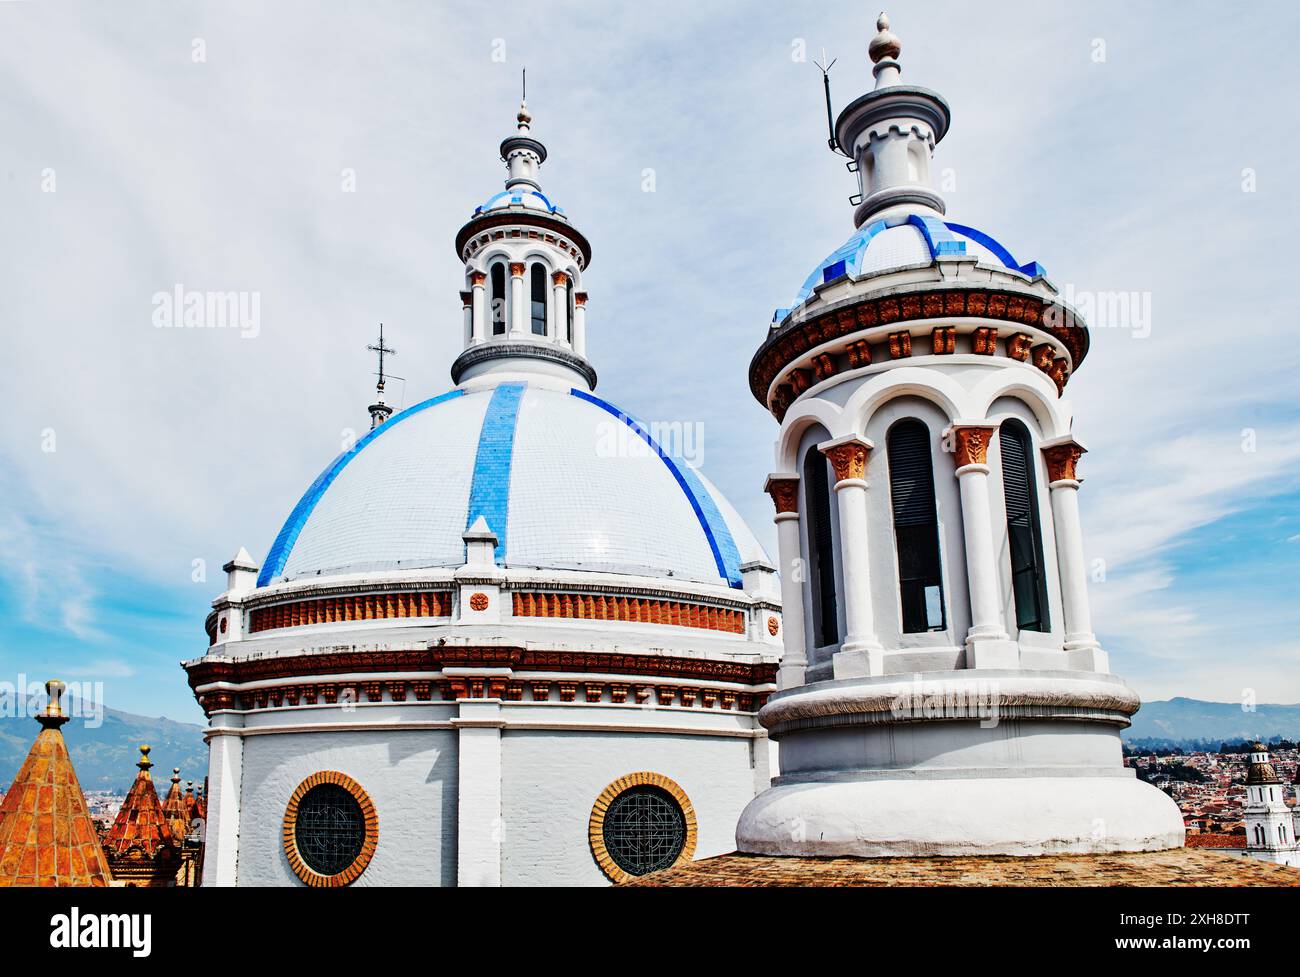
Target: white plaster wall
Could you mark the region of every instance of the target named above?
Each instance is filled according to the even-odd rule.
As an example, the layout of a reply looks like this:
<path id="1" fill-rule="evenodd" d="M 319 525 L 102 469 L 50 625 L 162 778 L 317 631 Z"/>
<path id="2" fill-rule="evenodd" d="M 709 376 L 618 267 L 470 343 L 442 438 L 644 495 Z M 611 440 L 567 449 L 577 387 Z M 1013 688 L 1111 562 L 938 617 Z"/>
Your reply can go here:
<path id="1" fill-rule="evenodd" d="M 355 732 L 299 733 L 251 736 L 244 739 L 238 874 L 238 885 L 282 886 L 303 884 L 290 868 L 282 847 L 283 814 L 293 790 L 311 773 L 335 769 L 355 779 L 372 798 L 379 821 L 379 837 L 375 855 L 354 886 L 454 885 L 456 880 L 457 734 L 448 730 L 360 730 Z"/>
<path id="2" fill-rule="evenodd" d="M 609 885 L 609 881 L 597 865 L 588 843 L 588 825 L 593 803 L 608 784 L 626 774 L 644 770 L 659 773 L 679 783 L 693 804 L 698 822 L 697 858 L 735 851 L 735 828 L 741 812 L 756 793 L 755 761 L 765 769 L 769 762 L 766 740 L 726 737 L 581 733 L 504 730 L 503 735 L 503 798 L 504 824 L 502 881 L 504 885 Z"/>

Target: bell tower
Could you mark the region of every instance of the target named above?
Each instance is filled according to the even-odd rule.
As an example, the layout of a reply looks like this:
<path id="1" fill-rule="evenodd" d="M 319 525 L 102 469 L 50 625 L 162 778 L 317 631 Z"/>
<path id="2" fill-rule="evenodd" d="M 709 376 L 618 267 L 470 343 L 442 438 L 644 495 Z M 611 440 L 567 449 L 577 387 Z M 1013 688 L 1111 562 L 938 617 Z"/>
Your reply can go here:
<path id="1" fill-rule="evenodd" d="M 1066 384 L 1089 350 L 1089 331 L 1036 261 L 1020 262 L 993 235 L 953 220 L 931 179 L 931 157 L 952 119 L 940 94 L 902 81 L 901 42 L 882 13 L 869 48 L 875 87 L 846 105 L 832 124 L 832 139 L 859 180 L 849 239 L 813 269 L 789 308 L 779 308 L 750 366 L 751 391 L 780 424 L 774 471 L 765 486 L 775 502 L 785 628 L 779 691 L 760 712 L 760 721 L 780 744 L 780 777 L 744 811 L 737 846 L 748 853 L 816 855 L 1021 854 L 1162 849 L 1183 844 L 1183 821 L 1174 802 L 1123 767 L 1120 734 L 1140 705 L 1137 695 L 1115 675 L 1093 630 L 1077 497 L 1083 444 L 1075 437 Z"/>
<path id="2" fill-rule="evenodd" d="M 464 349 L 450 369 L 454 383 L 472 386 L 480 377 L 485 384 L 515 378 L 593 391 L 597 375 L 586 357 L 586 294 L 581 280 L 591 259 L 590 243 L 541 189 L 540 170 L 547 157 L 547 148 L 532 135 L 532 116 L 524 100 L 516 116 L 516 132 L 500 143 L 500 156 L 508 171 L 504 189 L 481 204 L 455 237 L 456 252 L 465 264 L 465 290 L 461 292 L 464 321 Z"/>

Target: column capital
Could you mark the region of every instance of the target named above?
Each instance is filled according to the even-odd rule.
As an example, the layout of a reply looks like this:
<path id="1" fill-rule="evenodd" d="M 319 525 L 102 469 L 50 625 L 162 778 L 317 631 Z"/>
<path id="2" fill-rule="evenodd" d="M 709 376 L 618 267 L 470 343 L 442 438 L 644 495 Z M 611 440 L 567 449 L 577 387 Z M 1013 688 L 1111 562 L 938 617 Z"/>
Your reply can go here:
<path id="1" fill-rule="evenodd" d="M 487 278 L 486 273 L 481 271 L 473 271 L 470 276 L 472 286 L 477 287 L 481 287 L 485 285 Z"/>
<path id="2" fill-rule="evenodd" d="M 460 296 L 463 306 L 467 307 L 472 304 L 472 291 L 460 291 Z"/>
<path id="3" fill-rule="evenodd" d="M 787 513 L 798 513 L 799 485 L 800 475 L 775 473 L 768 476 L 763 490 L 771 496 L 778 514 Z"/>
<path id="4" fill-rule="evenodd" d="M 1047 468 L 1049 483 L 1065 480 L 1077 482 L 1081 481 L 1076 472 L 1076 468 L 1082 454 L 1087 452 L 1087 448 L 1069 436 L 1044 443 L 1041 448 Z"/>
<path id="5" fill-rule="evenodd" d="M 953 451 L 955 464 L 958 469 L 971 465 L 987 465 L 987 451 L 996 426 L 989 424 L 966 424 L 954 423 L 949 429 L 953 442 Z"/>
<path id="6" fill-rule="evenodd" d="M 588 293 L 584 291 L 579 291 L 574 293 L 574 297 L 575 305 L 580 306 L 585 306 L 588 300 Z"/>
<path id="7" fill-rule="evenodd" d="M 568 273 L 561 271 L 557 271 L 552 273 L 552 279 L 553 285 L 560 286 L 567 285 L 569 278 Z"/>
<path id="8" fill-rule="evenodd" d="M 524 262 L 511 262 L 509 265 L 509 270 L 512 277 L 522 278 L 524 274 L 526 266 Z"/>
<path id="9" fill-rule="evenodd" d="M 817 448 L 831 461 L 837 483 L 849 479 L 864 480 L 868 455 L 875 445 L 870 441 L 853 434 L 818 444 Z"/>

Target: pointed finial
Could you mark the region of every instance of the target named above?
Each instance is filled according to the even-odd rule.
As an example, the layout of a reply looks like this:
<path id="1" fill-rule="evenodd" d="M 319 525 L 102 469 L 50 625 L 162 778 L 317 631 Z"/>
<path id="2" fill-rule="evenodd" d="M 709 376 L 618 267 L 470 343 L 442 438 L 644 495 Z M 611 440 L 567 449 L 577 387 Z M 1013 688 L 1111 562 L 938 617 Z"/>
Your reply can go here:
<path id="1" fill-rule="evenodd" d="M 894 59 L 898 57 L 901 52 L 901 40 L 889 30 L 890 24 L 888 16 L 883 10 L 876 21 L 878 32 L 869 44 L 869 56 L 873 63 L 878 63 L 887 58 Z"/>
<path id="2" fill-rule="evenodd" d="M 180 768 L 173 768 L 173 775 L 170 781 L 175 785 L 179 785 L 180 781 Z"/>
<path id="3" fill-rule="evenodd" d="M 69 718 L 63 711 L 61 697 L 66 687 L 62 680 L 52 679 L 44 683 L 48 701 L 44 711 L 36 717 L 44 729 L 57 728 L 67 722 Z"/>
<path id="4" fill-rule="evenodd" d="M 146 774 L 153 764 L 149 759 L 149 755 L 151 751 L 151 746 L 147 744 L 143 744 L 139 747 L 141 755 L 141 759 L 136 764 L 139 769 Z"/>

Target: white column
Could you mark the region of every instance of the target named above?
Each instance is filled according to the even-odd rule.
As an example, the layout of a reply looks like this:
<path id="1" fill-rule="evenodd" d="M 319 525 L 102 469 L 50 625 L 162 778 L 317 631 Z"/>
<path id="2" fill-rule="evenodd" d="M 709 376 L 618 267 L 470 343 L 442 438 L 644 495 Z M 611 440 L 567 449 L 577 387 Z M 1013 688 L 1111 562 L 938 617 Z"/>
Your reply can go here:
<path id="1" fill-rule="evenodd" d="M 460 701 L 458 717 L 451 722 L 459 731 L 458 778 L 457 886 L 501 886 L 501 854 L 505 828 L 502 819 L 501 794 L 502 759 L 501 752 L 501 704 L 499 699 L 465 700 Z"/>
<path id="2" fill-rule="evenodd" d="M 872 444 L 864 439 L 850 436 L 817 445 L 831 463 L 836 476 L 835 491 L 837 499 L 842 580 L 842 594 L 845 612 L 846 634 L 840 650 L 834 657 L 834 675 L 836 679 L 883 674 L 883 651 L 875 632 L 869 573 L 866 464 Z"/>
<path id="3" fill-rule="evenodd" d="M 1019 663 L 1018 646 L 1010 640 L 1004 624 L 998 593 L 999 576 L 993 537 L 987 452 L 994 428 L 987 425 L 953 426 L 951 433 L 955 440 L 956 475 L 959 481 L 970 608 L 972 625 L 966 637 L 967 667 L 1015 668 Z"/>
<path id="4" fill-rule="evenodd" d="M 471 343 L 479 343 L 483 341 L 486 335 L 486 329 L 487 315 L 485 290 L 486 274 L 482 272 L 473 272 L 471 278 L 472 285 L 471 338 Z"/>
<path id="5" fill-rule="evenodd" d="M 238 845 L 240 830 L 240 804 L 242 773 L 242 716 L 232 712 L 215 711 L 212 716 L 207 737 L 210 752 L 208 780 L 207 817 L 205 825 L 205 844 L 202 886 L 234 886 L 237 881 Z"/>
<path id="6" fill-rule="evenodd" d="M 1078 499 L 1078 490 L 1081 482 L 1076 473 L 1077 462 L 1086 449 L 1071 438 L 1044 443 L 1042 448 L 1047 468 L 1063 610 L 1065 637 L 1064 650 L 1079 661 L 1071 663 L 1098 671 L 1108 671 L 1108 664 L 1096 638 L 1092 625 Z"/>
<path id="7" fill-rule="evenodd" d="M 565 272 L 555 272 L 552 276 L 552 298 L 550 338 L 562 345 L 569 345 L 566 335 L 565 321 L 568 311 L 566 288 L 568 277 Z"/>
<path id="8" fill-rule="evenodd" d="M 525 334 L 531 334 L 531 318 L 527 309 L 524 277 L 526 265 L 520 262 L 512 262 L 509 266 L 511 277 L 511 298 L 508 334 L 513 339 Z"/>
<path id="9" fill-rule="evenodd" d="M 586 355 L 585 340 L 586 312 L 587 295 L 586 291 L 576 291 L 574 295 L 574 306 L 573 346 L 576 353 L 581 356 Z"/>
<path id="10" fill-rule="evenodd" d="M 769 475 L 764 489 L 772 498 L 777 511 L 775 516 L 778 538 L 778 554 L 782 607 L 782 621 L 784 652 L 777 679 L 779 689 L 786 689 L 804 684 L 807 662 L 804 644 L 804 613 L 801 562 L 799 502 L 799 476 L 795 474 L 774 474 Z"/>

